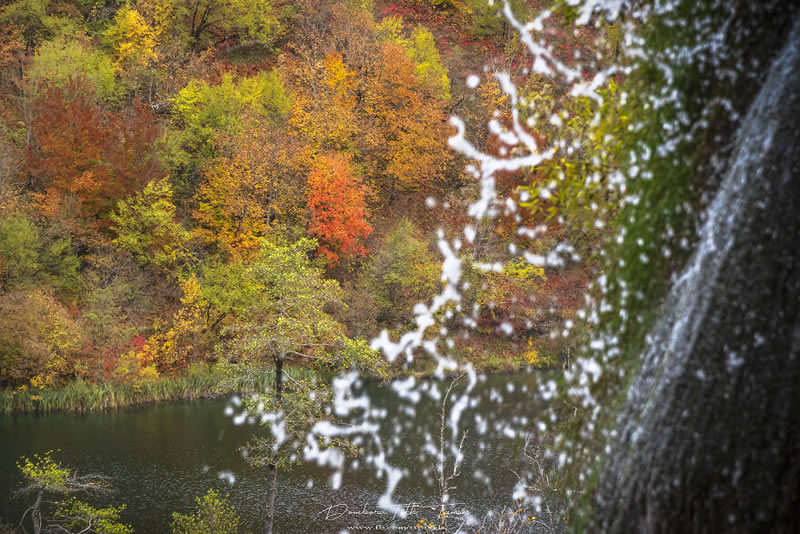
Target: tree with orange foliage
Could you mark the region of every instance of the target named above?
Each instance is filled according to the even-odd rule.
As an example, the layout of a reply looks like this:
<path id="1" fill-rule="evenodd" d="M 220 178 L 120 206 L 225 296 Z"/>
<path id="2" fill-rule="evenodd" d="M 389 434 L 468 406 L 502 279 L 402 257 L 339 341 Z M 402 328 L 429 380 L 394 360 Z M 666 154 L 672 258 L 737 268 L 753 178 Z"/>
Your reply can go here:
<path id="1" fill-rule="evenodd" d="M 155 142 L 161 132 L 151 112 L 137 102 L 130 116 L 106 111 L 97 102 L 93 91 L 84 77 L 70 78 L 62 87 L 46 86 L 36 104 L 36 116 L 32 125 L 34 140 L 27 153 L 27 170 L 30 182 L 39 190 L 39 205 L 43 214 L 69 222 L 70 227 L 82 220 L 89 228 L 105 225 L 103 219 L 119 199 L 141 190 L 147 182 L 164 176 L 156 155 Z"/>
<path id="2" fill-rule="evenodd" d="M 415 73 L 417 66 L 415 62 L 402 47 L 387 42 L 382 48 L 375 75 L 367 89 L 363 114 L 371 123 L 366 130 L 365 140 L 378 162 L 377 172 L 383 179 L 382 188 L 387 190 L 390 198 L 397 191 L 412 191 L 428 185 L 444 168 L 451 158 L 444 142 L 448 136 L 444 108 L 445 100 L 430 92 Z"/>
<path id="3" fill-rule="evenodd" d="M 326 257 L 330 265 L 336 265 L 340 259 L 362 256 L 368 253 L 362 242 L 371 234 L 372 228 L 367 221 L 368 213 L 365 200 L 367 189 L 354 174 L 347 154 L 337 154 L 320 156 L 315 162 L 308 179 L 308 206 L 311 212 L 311 221 L 308 233 L 316 235 L 319 240 L 318 253 Z"/>
<path id="4" fill-rule="evenodd" d="M 12 23 L 7 23 L 0 24 L 0 70 L 4 69 L 18 62 L 24 50 L 24 44 L 22 41 L 20 30 Z"/>

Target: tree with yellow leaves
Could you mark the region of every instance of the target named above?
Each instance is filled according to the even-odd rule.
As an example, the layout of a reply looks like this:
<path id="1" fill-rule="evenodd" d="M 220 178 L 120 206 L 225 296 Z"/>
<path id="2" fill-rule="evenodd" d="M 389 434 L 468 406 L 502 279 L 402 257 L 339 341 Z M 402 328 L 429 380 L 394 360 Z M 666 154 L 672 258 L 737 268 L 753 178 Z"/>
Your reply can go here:
<path id="1" fill-rule="evenodd" d="M 272 45 L 282 33 L 281 11 L 273 0 L 263 0 L 255 2 L 248 0 L 140 0 L 138 7 L 151 18 L 153 26 L 158 34 L 166 38 L 177 39 L 195 49 L 208 47 L 232 39 L 266 45 Z"/>
<path id="2" fill-rule="evenodd" d="M 274 227 L 301 216 L 303 184 L 302 170 L 298 169 L 298 156 L 290 138 L 262 128 L 251 128 L 246 136 L 233 136 L 224 143 L 233 147 L 233 154 L 227 157 L 218 158 L 205 172 L 206 181 L 201 185 L 196 197 L 198 206 L 193 215 L 200 224 L 196 232 L 204 241 L 215 246 L 229 256 L 247 258 L 259 250 L 261 239 Z"/>
<path id="3" fill-rule="evenodd" d="M 198 350 L 205 327 L 204 315 L 207 309 L 208 303 L 203 297 L 200 281 L 193 275 L 181 284 L 184 295 L 181 299 L 181 308 L 175 313 L 170 328 L 164 332 L 158 332 L 148 338 L 143 348 L 143 355 L 140 360 L 144 366 L 154 363 L 159 373 L 172 373 L 185 368 L 197 358 Z"/>
<path id="4" fill-rule="evenodd" d="M 356 93 L 358 81 L 354 70 L 350 70 L 344 62 L 342 55 L 337 52 L 330 52 L 322 61 L 315 65 L 310 65 L 308 61 L 295 61 L 291 65 L 295 79 L 299 82 L 293 93 L 290 123 L 315 153 L 330 150 L 351 150 L 354 146 L 359 132 L 356 111 Z"/>
<path id="5" fill-rule="evenodd" d="M 205 242 L 214 244 L 222 251 L 233 256 L 241 254 L 247 255 L 251 252 L 257 250 L 267 227 L 263 200 L 266 195 L 263 177 L 253 169 L 234 160 L 225 158 L 219 160 L 205 171 L 206 180 L 198 192 L 198 207 L 193 214 L 200 224 L 196 232 Z"/>
<path id="6" fill-rule="evenodd" d="M 155 30 L 150 26 L 136 9 L 130 6 L 124 6 L 117 13 L 112 24 L 103 35 L 114 52 L 114 64 L 116 68 L 135 66 L 145 66 L 158 58 L 155 49 L 157 43 L 157 36 Z"/>

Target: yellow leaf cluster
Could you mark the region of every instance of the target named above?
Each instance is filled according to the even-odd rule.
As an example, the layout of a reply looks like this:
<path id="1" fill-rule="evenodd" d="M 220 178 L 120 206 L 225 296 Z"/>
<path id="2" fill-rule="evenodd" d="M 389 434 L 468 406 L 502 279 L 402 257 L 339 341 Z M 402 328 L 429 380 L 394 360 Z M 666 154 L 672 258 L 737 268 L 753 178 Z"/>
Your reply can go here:
<path id="1" fill-rule="evenodd" d="M 502 307 L 512 302 L 517 293 L 532 295 L 538 290 L 547 279 L 543 267 L 531 264 L 520 257 L 505 264 L 501 272 L 492 272 L 487 275 L 486 288 L 480 295 L 478 299 L 479 303 L 484 306 L 491 304 Z"/>
<path id="2" fill-rule="evenodd" d="M 106 31 L 105 36 L 111 41 L 115 54 L 114 67 L 119 68 L 123 66 L 145 66 L 158 58 L 155 49 L 157 42 L 156 31 L 147 23 L 139 12 L 134 8 L 127 6 L 119 10 L 115 16 L 113 25 Z"/>
<path id="3" fill-rule="evenodd" d="M 114 379 L 126 382 L 133 382 L 135 386 L 140 385 L 145 382 L 151 382 L 158 378 L 159 374 L 154 363 L 150 359 L 150 355 L 145 351 L 130 351 L 121 355 L 116 361 L 112 374 Z"/>
<path id="4" fill-rule="evenodd" d="M 503 92 L 498 81 L 493 76 L 483 81 L 479 86 L 477 90 L 479 97 L 480 104 L 484 111 L 486 117 L 492 117 L 495 112 L 507 112 L 506 106 L 508 99 L 507 95 Z"/>
<path id="5" fill-rule="evenodd" d="M 203 314 L 208 304 L 202 295 L 202 288 L 196 277 L 193 275 L 181 285 L 184 295 L 181 299 L 182 306 L 173 317 L 172 326 L 165 332 L 155 334 L 148 339 L 143 348 L 143 361 L 154 363 L 158 372 L 165 373 L 171 373 L 188 366 L 192 361 L 201 335 L 204 329 Z"/>
<path id="6" fill-rule="evenodd" d="M 52 371 L 48 373 L 41 373 L 36 375 L 30 379 L 30 386 L 36 389 L 43 390 L 53 385 L 55 377 L 55 375 Z"/>
<path id="7" fill-rule="evenodd" d="M 334 52 L 326 56 L 323 63 L 325 71 L 325 83 L 343 103 L 351 107 L 355 101 L 352 91 L 354 86 L 355 71 L 348 70 L 340 53 Z"/>
<path id="8" fill-rule="evenodd" d="M 341 55 L 335 52 L 327 55 L 323 61 L 314 68 L 305 67 L 302 72 L 307 80 L 322 80 L 320 87 L 302 86 L 296 87 L 292 98 L 290 123 L 317 153 L 328 150 L 348 150 L 354 145 L 359 123 L 355 108 L 356 104 L 355 90 L 356 86 L 355 72 L 348 69 Z"/>
<path id="9" fill-rule="evenodd" d="M 249 129 L 247 134 L 233 136 L 228 144 L 234 153 L 229 157 L 220 158 L 206 170 L 206 180 L 200 187 L 196 196 L 197 208 L 192 215 L 201 224 L 195 231 L 198 236 L 232 257 L 244 259 L 257 255 L 262 240 L 273 229 L 283 224 L 287 218 L 303 216 L 302 191 L 307 172 L 302 161 L 303 157 L 292 143 L 292 139 L 254 127 Z"/>
<path id="10" fill-rule="evenodd" d="M 220 249 L 233 256 L 246 255 L 257 251 L 266 229 L 264 206 L 260 200 L 266 196 L 264 185 L 252 169 L 233 161 L 222 160 L 210 167 L 206 173 L 207 181 L 201 186 L 198 196 L 198 208 L 194 215 L 201 224 L 196 233 L 207 242 L 217 245 Z"/>

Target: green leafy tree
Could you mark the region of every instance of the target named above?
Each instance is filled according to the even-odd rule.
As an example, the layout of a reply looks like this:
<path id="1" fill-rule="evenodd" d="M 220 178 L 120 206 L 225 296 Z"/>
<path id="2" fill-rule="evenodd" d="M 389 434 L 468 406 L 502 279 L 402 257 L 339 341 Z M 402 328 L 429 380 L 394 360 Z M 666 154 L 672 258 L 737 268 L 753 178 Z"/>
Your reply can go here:
<path id="1" fill-rule="evenodd" d="M 294 379 L 280 386 L 271 394 L 262 395 L 248 402 L 248 409 L 253 413 L 263 416 L 270 433 L 266 435 L 257 435 L 252 437 L 244 449 L 248 452 L 248 460 L 252 465 L 260 467 L 267 466 L 269 471 L 266 518 L 263 532 L 271 534 L 275 508 L 275 500 L 277 493 L 277 469 L 289 470 L 293 465 L 300 463 L 300 455 L 296 444 L 307 444 L 307 437 L 311 434 L 314 424 L 331 418 L 326 412 L 326 407 L 330 406 L 332 399 L 332 392 L 329 386 L 316 379 Z M 317 437 L 316 442 L 320 449 L 329 448 L 338 448 L 348 456 L 356 456 L 358 451 L 357 445 L 348 440 L 335 437 L 330 438 Z"/>
<path id="2" fill-rule="evenodd" d="M 12 22 L 21 29 L 27 52 L 31 52 L 42 39 L 54 36 L 74 33 L 77 26 L 76 21 L 69 18 L 52 14 L 49 8 L 52 0 L 18 0 L 0 8 L 0 23 Z"/>
<path id="3" fill-rule="evenodd" d="M 575 231 L 593 231 L 598 220 L 611 223 L 619 208 L 618 204 L 624 193 L 620 183 L 614 183 L 613 179 L 621 167 L 621 158 L 619 152 L 620 141 L 626 134 L 631 117 L 620 106 L 621 88 L 611 79 L 606 88 L 596 91 L 601 98 L 599 103 L 586 97 L 558 102 L 564 108 L 560 114 L 564 121 L 558 133 L 564 146 L 573 147 L 568 150 L 560 148 L 554 157 L 535 170 L 531 185 L 521 188 L 529 192 L 529 200 L 523 203 L 533 215 L 545 217 L 549 221 L 559 219 L 564 220 Z M 545 109 L 552 107 L 552 100 L 540 99 L 532 101 L 533 106 L 543 105 Z"/>
<path id="4" fill-rule="evenodd" d="M 408 54 L 418 63 L 414 73 L 420 78 L 423 87 L 440 98 L 447 99 L 451 98 L 450 89 L 450 83 L 447 69 L 443 64 L 432 33 L 426 27 L 419 26 L 412 32 Z"/>
<path id="5" fill-rule="evenodd" d="M 30 513 L 29 521 L 34 534 L 45 532 L 60 532 L 70 534 L 86 533 L 103 534 L 129 534 L 134 531 L 131 527 L 120 522 L 120 513 L 126 506 L 97 508 L 77 499 L 73 494 L 80 493 L 107 493 L 111 488 L 106 476 L 92 474 L 79 476 L 76 471 L 63 466 L 52 458 L 52 450 L 42 456 L 34 455 L 33 459 L 25 457 L 17 465 L 24 478 L 24 486 L 17 492 L 17 496 L 35 495 L 35 501 L 26 511 L 20 523 L 21 526 Z M 45 499 L 52 496 L 63 499 L 52 502 Z"/>
<path id="6" fill-rule="evenodd" d="M 40 244 L 40 236 L 35 226 L 25 217 L 21 215 L 13 215 L 0 222 L 0 273 L 2 277 L 2 285 L 3 289 L 32 279 L 40 269 L 38 248 Z"/>
<path id="7" fill-rule="evenodd" d="M 371 257 L 362 276 L 362 284 L 369 289 L 369 294 L 377 301 L 378 321 L 392 323 L 400 321 L 409 315 L 415 303 L 427 301 L 436 292 L 441 271 L 440 265 L 429 249 L 426 243 L 417 237 L 415 228 L 409 220 L 403 219 L 386 238 L 384 243 Z"/>
<path id="8" fill-rule="evenodd" d="M 35 84 L 40 85 L 47 80 L 56 85 L 62 87 L 69 78 L 83 75 L 94 90 L 98 98 L 106 100 L 116 100 L 119 96 L 119 90 L 115 77 L 115 71 L 111 58 L 99 50 L 93 50 L 87 39 L 64 37 L 59 37 L 41 44 L 34 56 L 29 73 L 31 79 Z"/>
<path id="9" fill-rule="evenodd" d="M 324 279 L 323 270 L 310 262 L 310 256 L 317 246 L 316 241 L 304 238 L 292 244 L 264 242 L 259 259 L 251 266 L 250 277 L 257 290 L 255 300 L 236 325 L 228 328 L 234 336 L 233 349 L 242 358 L 258 362 L 273 361 L 275 368 L 274 390 L 253 401 L 250 407 L 253 411 L 278 413 L 278 418 L 265 420 L 269 429 L 280 428 L 281 432 L 271 432 L 267 437 L 255 437 L 248 448 L 252 463 L 267 466 L 270 474 L 265 531 L 271 534 L 277 483 L 277 469 L 287 467 L 297 462 L 292 438 L 303 437 L 309 432 L 313 423 L 325 418 L 323 409 L 330 394 L 328 387 L 320 382 L 308 380 L 294 380 L 284 387 L 284 364 L 288 361 L 305 361 L 318 368 L 341 369 L 346 365 L 380 375 L 386 372 L 383 359 L 363 343 L 354 342 L 346 337 L 343 325 L 330 314 L 331 307 L 343 307 L 342 292 L 337 281 Z M 332 441 L 329 446 L 340 444 Z"/>
<path id="10" fill-rule="evenodd" d="M 311 263 L 308 256 L 316 247 L 316 240 L 302 239 L 293 244 L 264 242 L 259 259 L 250 267 L 251 283 L 256 285 L 259 297 L 245 312 L 244 321 L 236 327 L 237 347 L 242 353 L 259 360 L 273 359 L 279 369 L 286 360 L 291 358 L 310 359 L 325 358 L 328 349 L 340 341 L 344 333 L 342 327 L 328 312 L 331 306 L 342 306 L 342 292 L 337 281 L 324 278 L 322 270 Z"/>
<path id="11" fill-rule="evenodd" d="M 137 6 L 143 13 L 148 15 L 155 30 L 162 39 L 173 38 L 196 49 L 204 48 L 230 40 L 237 40 L 243 42 L 252 42 L 262 45 L 271 45 L 281 36 L 283 29 L 282 19 L 287 15 L 286 10 L 280 9 L 275 1 L 269 0 L 254 2 L 246 0 L 141 0 Z"/>
<path id="12" fill-rule="evenodd" d="M 60 532 L 67 532 L 74 534 L 94 533 L 99 534 L 128 534 L 133 533 L 133 529 L 128 525 L 120 522 L 120 515 L 126 506 L 111 506 L 100 508 L 93 506 L 74 497 L 58 502 L 58 507 L 54 514 L 54 518 L 50 523 L 58 526 Z"/>
<path id="13" fill-rule="evenodd" d="M 194 514 L 188 515 L 174 513 L 171 528 L 173 534 L 205 534 L 209 533 L 220 534 L 237 534 L 241 521 L 235 509 L 224 496 L 220 496 L 216 490 L 210 489 L 204 496 L 195 498 L 196 506 Z"/>
<path id="14" fill-rule="evenodd" d="M 202 278 L 202 295 L 207 304 L 207 308 L 205 312 L 206 324 L 211 331 L 215 331 L 225 318 L 237 319 L 242 316 L 258 298 L 258 286 L 253 278 L 250 265 L 240 260 L 225 263 L 216 258 L 211 258 L 204 263 L 201 268 Z"/>
<path id="15" fill-rule="evenodd" d="M 71 291 L 77 288 L 80 260 L 73 252 L 70 238 L 44 233 L 24 215 L 14 214 L 0 221 L 0 292 L 8 290 L 40 284 L 51 285 L 63 291 Z"/>
<path id="16" fill-rule="evenodd" d="M 173 98 L 173 116 L 177 127 L 169 137 L 171 157 L 175 166 L 190 170 L 216 155 L 215 141 L 219 133 L 233 134 L 243 127 L 242 117 L 247 114 L 279 121 L 288 113 L 289 99 L 284 85 L 276 71 L 272 70 L 250 77 L 236 78 L 226 73 L 218 85 L 211 85 L 201 80 L 193 80 Z"/>
<path id="17" fill-rule="evenodd" d="M 464 7 L 467 12 L 469 22 L 466 29 L 474 39 L 496 39 L 500 36 L 506 36 L 508 24 L 501 11 L 505 2 L 487 2 L 487 0 L 465 0 Z M 529 11 L 523 0 L 510 0 L 511 9 L 519 20 L 527 20 Z"/>
<path id="18" fill-rule="evenodd" d="M 116 211 L 110 216 L 117 238 L 112 241 L 116 246 L 129 251 L 143 264 L 152 264 L 167 268 L 173 266 L 189 256 L 186 248 L 188 234 L 176 219 L 175 206 L 172 201 L 173 192 L 167 177 L 149 182 L 144 190 L 133 197 L 119 202 Z"/>

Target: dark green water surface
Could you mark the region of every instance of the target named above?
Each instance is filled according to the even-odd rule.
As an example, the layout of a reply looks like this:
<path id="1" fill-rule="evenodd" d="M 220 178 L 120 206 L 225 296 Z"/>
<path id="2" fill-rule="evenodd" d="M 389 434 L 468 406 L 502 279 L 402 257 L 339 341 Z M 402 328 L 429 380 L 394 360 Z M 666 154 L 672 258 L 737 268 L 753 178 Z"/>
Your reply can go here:
<path id="1" fill-rule="evenodd" d="M 95 472 L 111 476 L 117 492 L 99 502 L 106 504 L 127 504 L 123 517 L 140 533 L 168 532 L 172 512 L 190 513 L 196 497 L 213 487 L 228 495 L 250 530 L 259 531 L 266 489 L 266 471 L 248 466 L 239 449 L 259 427 L 246 424 L 237 426 L 225 413 L 227 400 L 161 404 L 82 415 L 62 414 L 0 416 L 0 506 L 4 522 L 16 524 L 29 502 L 11 498 L 21 481 L 15 462 L 22 456 L 59 449 L 54 458 L 82 473 Z M 373 407 L 386 410 L 379 433 L 389 463 L 407 471 L 393 495 L 396 503 L 417 505 L 407 519 L 394 518 L 377 507 L 378 498 L 385 492 L 385 477 L 376 478 L 374 468 L 361 460 L 356 469 L 349 460 L 340 489 L 334 491 L 329 483 L 332 470 L 307 463 L 287 472 L 279 472 L 275 527 L 277 533 L 326 533 L 360 525 L 358 532 L 379 532 L 402 526 L 411 527 L 421 519 L 434 520 L 438 512 L 426 507 L 436 504 L 439 493 L 432 457 L 421 458 L 426 434 L 431 435 L 438 450 L 440 403 L 425 396 L 416 403 L 398 398 L 388 386 L 365 386 Z M 459 433 L 468 430 L 463 451 L 465 459 L 460 476 L 452 482 L 451 499 L 478 517 L 490 509 L 511 504 L 511 491 L 524 464 L 520 454 L 524 432 L 511 437 L 508 428 L 520 431 L 533 428 L 540 409 L 534 395 L 536 375 L 523 373 L 515 376 L 490 376 L 476 385 L 460 420 Z M 234 484 L 219 477 L 222 472 L 234 474 Z M 369 439 L 364 443 L 368 453 L 377 451 Z M 335 516 L 344 510 L 366 513 Z"/>

